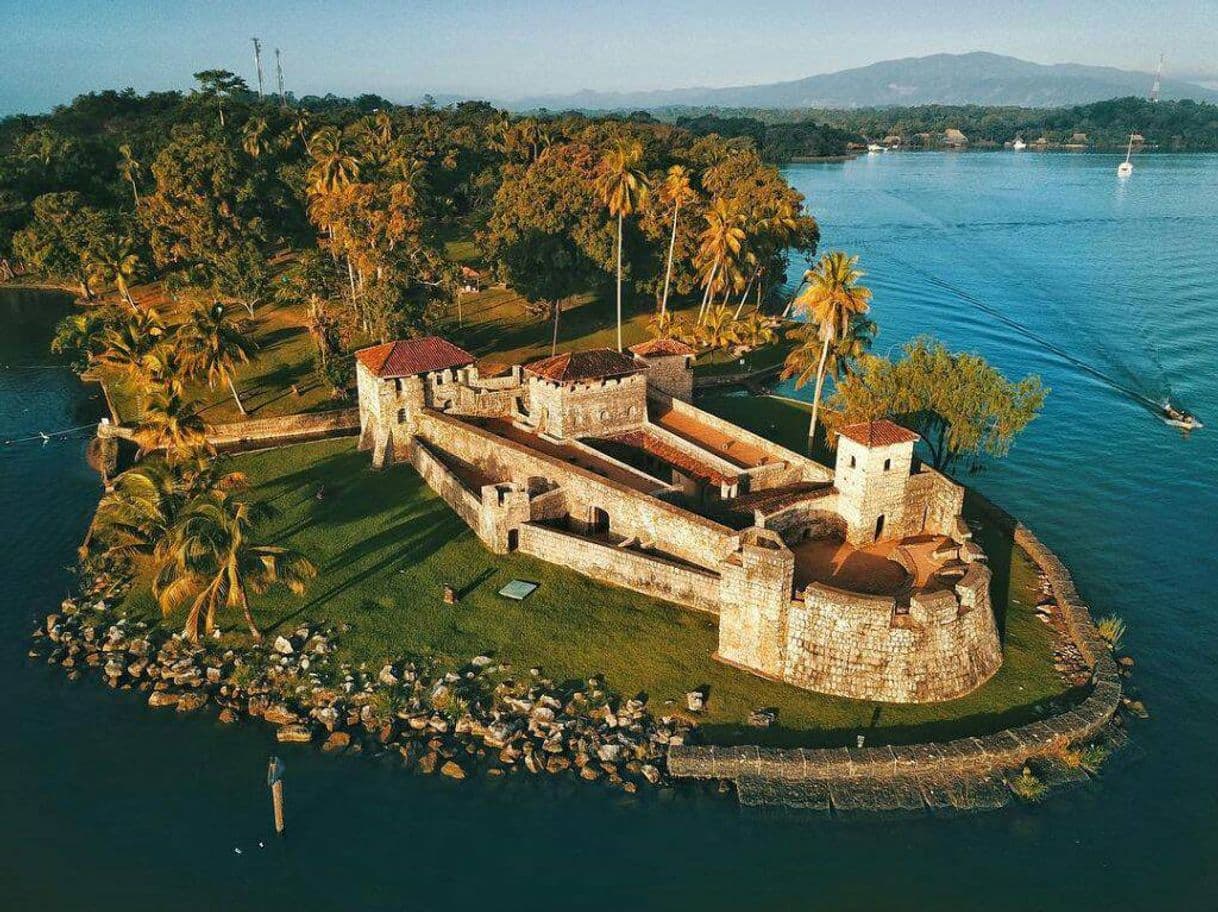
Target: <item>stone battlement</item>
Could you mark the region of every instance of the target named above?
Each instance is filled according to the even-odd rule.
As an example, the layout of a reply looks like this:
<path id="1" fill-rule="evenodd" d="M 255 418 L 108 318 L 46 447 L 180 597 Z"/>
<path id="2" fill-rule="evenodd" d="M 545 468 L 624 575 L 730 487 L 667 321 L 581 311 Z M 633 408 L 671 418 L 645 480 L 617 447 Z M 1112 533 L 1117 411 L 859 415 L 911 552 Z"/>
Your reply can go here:
<path id="1" fill-rule="evenodd" d="M 1002 657 L 989 596 L 989 571 L 960 518 L 964 490 L 937 472 L 913 467 L 914 434 L 887 421 L 844 429 L 833 470 L 691 405 L 693 352 L 666 342 L 645 343 L 629 355 L 605 349 L 565 353 L 483 379 L 472 356 L 441 339 L 392 343 L 359 353 L 360 447 L 370 451 L 376 467 L 409 461 L 495 554 L 519 550 L 614 584 L 719 616 L 719 658 L 734 666 L 807 689 L 871 700 L 917 702 L 951 699 L 976 688 L 999 668 Z"/>

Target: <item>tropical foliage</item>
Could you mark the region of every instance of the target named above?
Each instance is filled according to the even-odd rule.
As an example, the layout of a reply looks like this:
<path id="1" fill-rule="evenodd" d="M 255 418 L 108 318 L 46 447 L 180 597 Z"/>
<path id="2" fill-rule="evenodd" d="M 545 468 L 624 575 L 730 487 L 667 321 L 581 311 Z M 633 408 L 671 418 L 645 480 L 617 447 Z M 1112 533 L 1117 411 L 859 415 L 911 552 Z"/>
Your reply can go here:
<path id="1" fill-rule="evenodd" d="M 985 458 L 1006 455 L 1017 435 L 1039 414 L 1048 391 L 1034 374 L 1013 383 L 977 354 L 950 352 L 942 342 L 922 336 L 905 345 L 902 359 L 894 361 L 874 356 L 863 356 L 856 370 L 839 382 L 827 402 L 826 422 L 831 430 L 848 424 L 887 417 L 919 434 L 934 467 L 941 469 L 957 467 L 977 469 Z"/>

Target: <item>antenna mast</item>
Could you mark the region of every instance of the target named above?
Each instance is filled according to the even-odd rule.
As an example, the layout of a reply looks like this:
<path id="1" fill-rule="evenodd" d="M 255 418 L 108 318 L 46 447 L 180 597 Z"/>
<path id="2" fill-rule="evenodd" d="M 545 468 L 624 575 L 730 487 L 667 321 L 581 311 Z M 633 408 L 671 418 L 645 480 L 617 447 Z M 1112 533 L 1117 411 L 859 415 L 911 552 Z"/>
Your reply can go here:
<path id="1" fill-rule="evenodd" d="M 263 74 L 260 55 L 261 49 L 260 41 L 256 36 L 251 39 L 253 44 L 257 75 L 259 101 L 263 100 L 264 96 L 263 85 Z"/>
<path id="2" fill-rule="evenodd" d="M 1159 99 L 1161 87 L 1161 79 L 1164 63 L 1164 55 L 1161 53 L 1159 62 L 1155 77 L 1150 94 L 1149 99 L 1152 103 L 1157 103 Z"/>
<path id="3" fill-rule="evenodd" d="M 287 102 L 280 56 L 280 48 L 275 48 L 275 57 L 277 77 L 278 93 L 280 97 L 280 101 L 281 107 L 287 107 Z"/>

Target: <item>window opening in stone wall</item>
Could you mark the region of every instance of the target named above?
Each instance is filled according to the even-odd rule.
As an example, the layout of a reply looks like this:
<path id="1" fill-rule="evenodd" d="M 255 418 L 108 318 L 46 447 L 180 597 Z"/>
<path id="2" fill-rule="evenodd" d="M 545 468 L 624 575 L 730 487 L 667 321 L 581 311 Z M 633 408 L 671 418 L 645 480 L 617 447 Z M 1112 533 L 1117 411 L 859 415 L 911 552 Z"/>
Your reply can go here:
<path id="1" fill-rule="evenodd" d="M 400 425 L 406 423 L 407 417 L 407 410 L 404 408 L 400 408 L 397 413 L 397 420 Z"/>
<path id="2" fill-rule="evenodd" d="M 885 459 L 883 466 L 884 471 L 889 471 L 891 467 L 891 459 Z"/>
<path id="3" fill-rule="evenodd" d="M 885 521 L 885 515 L 880 515 L 876 521 L 874 537 L 876 541 L 880 540 L 884 529 Z"/>
<path id="4" fill-rule="evenodd" d="M 849 463 L 850 468 L 854 468 L 857 464 L 856 457 L 853 455 L 851 455 Z"/>

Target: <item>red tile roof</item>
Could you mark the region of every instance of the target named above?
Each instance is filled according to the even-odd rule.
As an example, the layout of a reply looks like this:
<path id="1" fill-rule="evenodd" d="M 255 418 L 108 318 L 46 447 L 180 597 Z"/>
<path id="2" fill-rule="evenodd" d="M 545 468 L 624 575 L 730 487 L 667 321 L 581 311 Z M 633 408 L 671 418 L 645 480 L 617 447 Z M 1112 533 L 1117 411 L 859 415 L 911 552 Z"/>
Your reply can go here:
<path id="1" fill-rule="evenodd" d="M 604 348 L 568 352 L 533 362 L 525 366 L 525 370 L 542 378 L 556 382 L 571 382 L 621 377 L 645 371 L 645 366 L 631 357 L 610 349 Z"/>
<path id="2" fill-rule="evenodd" d="M 904 443 L 914 442 L 920 439 L 919 435 L 886 419 L 852 424 L 838 429 L 839 434 L 866 446 L 885 446 Z"/>
<path id="3" fill-rule="evenodd" d="M 641 357 L 647 357 L 677 355 L 696 355 L 696 350 L 685 343 L 674 339 L 653 339 L 630 347 L 631 352 Z"/>
<path id="4" fill-rule="evenodd" d="M 703 479 L 717 485 L 738 483 L 739 476 L 725 474 L 655 435 L 644 431 L 630 431 L 606 439 L 636 448 L 654 456 L 693 477 Z"/>
<path id="5" fill-rule="evenodd" d="M 442 338 L 433 336 L 392 342 L 361 350 L 356 355 L 359 361 L 380 378 L 404 377 L 470 365 L 475 361 L 474 357 L 464 350 Z"/>

